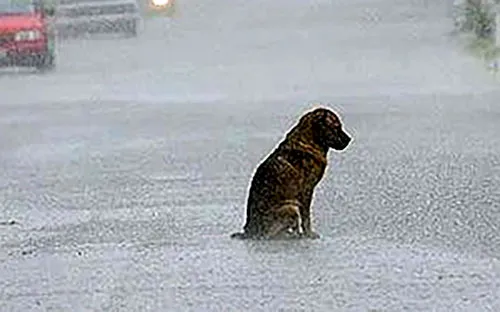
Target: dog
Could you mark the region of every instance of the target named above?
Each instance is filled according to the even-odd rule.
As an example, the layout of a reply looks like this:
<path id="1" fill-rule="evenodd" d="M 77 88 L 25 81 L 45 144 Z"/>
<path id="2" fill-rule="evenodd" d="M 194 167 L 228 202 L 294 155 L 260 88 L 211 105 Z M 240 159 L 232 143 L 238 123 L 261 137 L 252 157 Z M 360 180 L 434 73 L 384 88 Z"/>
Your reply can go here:
<path id="1" fill-rule="evenodd" d="M 324 175 L 327 164 L 327 154 L 330 149 L 341 151 L 347 148 L 351 141 L 351 136 L 344 131 L 340 118 L 334 111 L 325 107 L 319 107 L 304 114 L 297 123 L 286 135 L 284 139 L 257 168 L 253 176 L 248 194 L 246 210 L 246 220 L 243 233 L 237 233 L 231 234 L 231 238 L 247 239 L 265 239 L 305 237 L 315 239 L 321 237 L 312 230 L 311 213 L 311 206 L 314 190 Z"/>

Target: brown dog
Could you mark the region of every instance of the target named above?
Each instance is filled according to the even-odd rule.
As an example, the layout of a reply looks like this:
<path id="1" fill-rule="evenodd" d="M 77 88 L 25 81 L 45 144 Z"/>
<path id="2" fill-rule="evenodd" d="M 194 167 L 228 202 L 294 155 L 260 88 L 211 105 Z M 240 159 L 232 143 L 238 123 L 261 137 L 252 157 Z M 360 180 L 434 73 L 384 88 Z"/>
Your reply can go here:
<path id="1" fill-rule="evenodd" d="M 310 210 L 314 189 L 323 177 L 327 164 L 327 154 L 329 149 L 344 150 L 349 144 L 351 140 L 350 136 L 343 131 L 340 119 L 334 112 L 326 108 L 317 108 L 303 115 L 297 124 L 290 131 L 279 145 L 258 167 L 252 180 L 248 196 L 246 222 L 243 233 L 235 233 L 230 236 L 236 238 L 268 239 L 295 236 L 304 236 L 310 238 L 320 238 L 312 229 Z"/>

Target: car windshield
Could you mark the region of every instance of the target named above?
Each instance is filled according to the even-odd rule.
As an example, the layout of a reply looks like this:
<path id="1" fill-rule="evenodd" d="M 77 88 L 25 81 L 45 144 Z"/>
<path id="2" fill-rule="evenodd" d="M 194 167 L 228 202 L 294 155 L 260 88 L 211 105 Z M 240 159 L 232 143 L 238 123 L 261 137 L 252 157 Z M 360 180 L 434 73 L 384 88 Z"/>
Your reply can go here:
<path id="1" fill-rule="evenodd" d="M 34 6 L 32 1 L 22 0 L 0 0 L 0 15 L 10 14 L 29 13 L 34 11 Z"/>
<path id="2" fill-rule="evenodd" d="M 109 0 L 59 0 L 59 2 L 58 3 L 62 5 L 69 5 L 83 3 L 100 3 L 108 1 Z"/>

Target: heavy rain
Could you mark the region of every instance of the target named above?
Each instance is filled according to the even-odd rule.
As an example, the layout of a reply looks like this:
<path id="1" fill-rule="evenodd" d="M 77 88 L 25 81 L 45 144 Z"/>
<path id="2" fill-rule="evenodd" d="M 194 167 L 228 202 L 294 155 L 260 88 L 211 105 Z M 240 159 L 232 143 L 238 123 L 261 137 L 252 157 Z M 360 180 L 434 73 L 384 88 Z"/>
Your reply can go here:
<path id="1" fill-rule="evenodd" d="M 67 0 L 42 8 L 47 14 L 35 15 L 41 6 L 13 0 L 0 0 L 0 35 L 22 24 L 19 12 L 44 18 L 49 30 L 49 48 L 33 59 L 34 66 L 5 66 L 0 73 L 0 311 L 466 311 L 500 311 L 500 83 L 474 56 L 466 52 L 453 30 L 450 0 L 251 0 L 178 0 L 166 15 L 146 0 Z M 302 114 L 320 104 L 336 110 L 353 139 L 346 151 L 328 153 L 328 170 L 315 191 L 312 209 L 314 229 L 322 236 L 318 239 L 254 241 L 230 239 L 230 234 L 242 230 L 249 183 L 258 164 L 270 153 Z M 95 30 L 85 23 L 103 12 L 124 16 L 95 23 Z M 37 40 L 39 33 L 23 30 L 11 40 Z M 7 38 L 0 43 L 0 59 L 8 59 Z M 85 17 L 85 3 L 95 5 L 94 16 Z M 115 1 L 125 8 L 105 10 L 106 3 Z M 41 24 L 27 17 L 24 23 Z"/>

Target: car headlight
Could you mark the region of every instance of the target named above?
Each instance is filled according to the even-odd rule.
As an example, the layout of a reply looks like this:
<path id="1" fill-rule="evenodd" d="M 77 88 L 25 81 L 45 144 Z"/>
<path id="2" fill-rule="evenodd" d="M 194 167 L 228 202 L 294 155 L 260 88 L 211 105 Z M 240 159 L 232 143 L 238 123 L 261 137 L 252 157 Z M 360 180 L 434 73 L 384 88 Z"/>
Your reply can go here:
<path id="1" fill-rule="evenodd" d="M 169 4 L 170 0 L 151 0 L 152 4 L 155 6 L 165 6 Z"/>
<path id="2" fill-rule="evenodd" d="M 15 36 L 15 41 L 28 41 L 37 40 L 41 38 L 42 36 L 41 32 L 37 30 L 27 30 L 25 31 L 21 31 L 16 33 Z"/>

